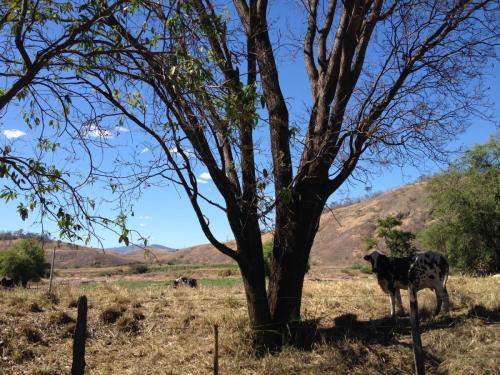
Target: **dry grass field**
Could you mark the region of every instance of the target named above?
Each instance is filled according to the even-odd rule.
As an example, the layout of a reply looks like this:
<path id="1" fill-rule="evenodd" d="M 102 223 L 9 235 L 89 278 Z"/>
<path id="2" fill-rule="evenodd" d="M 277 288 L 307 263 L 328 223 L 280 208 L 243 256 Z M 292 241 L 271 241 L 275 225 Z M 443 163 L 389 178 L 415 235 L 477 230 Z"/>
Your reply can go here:
<path id="1" fill-rule="evenodd" d="M 76 313 L 76 301 L 79 295 L 86 294 L 89 302 L 88 338 L 86 352 L 87 374 L 208 374 L 212 372 L 213 350 L 213 324 L 219 324 L 220 348 L 220 374 L 413 374 L 413 361 L 408 317 L 404 317 L 395 322 L 385 319 L 389 310 L 388 298 L 380 291 L 373 276 L 350 270 L 326 281 L 308 279 L 305 284 L 303 308 L 304 324 L 294 332 L 304 348 L 286 346 L 281 353 L 257 358 L 251 353 L 251 338 L 242 286 L 237 276 L 222 269 L 205 270 L 201 268 L 188 271 L 192 275 L 206 277 L 198 289 L 172 288 L 168 282 L 168 276 L 159 273 L 153 278 L 120 280 L 112 278 L 93 284 L 56 286 L 56 299 L 49 299 L 42 289 L 0 289 L 0 374 L 69 374 L 71 365 L 72 335 Z M 426 352 L 426 365 L 428 374 L 500 374 L 500 278 L 472 278 L 451 276 L 448 285 L 453 307 L 449 316 L 434 318 L 429 313 L 434 307 L 435 299 L 432 293 L 425 291 L 419 293 L 419 302 L 423 311 L 421 324 L 423 345 Z"/>

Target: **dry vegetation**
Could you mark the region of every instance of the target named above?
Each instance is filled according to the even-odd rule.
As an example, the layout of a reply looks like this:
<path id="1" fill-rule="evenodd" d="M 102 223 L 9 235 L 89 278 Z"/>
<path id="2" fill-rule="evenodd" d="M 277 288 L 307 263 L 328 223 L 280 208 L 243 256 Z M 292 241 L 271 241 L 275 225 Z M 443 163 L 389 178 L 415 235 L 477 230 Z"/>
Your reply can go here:
<path id="1" fill-rule="evenodd" d="M 56 291 L 58 298 L 47 299 L 41 289 L 0 290 L 0 374 L 69 374 L 71 362 L 71 343 L 76 315 L 76 301 L 79 295 L 87 294 L 89 302 L 88 342 L 86 352 L 87 374 L 206 374 L 211 372 L 213 349 L 213 323 L 220 326 L 220 368 L 222 374 L 413 374 L 413 363 L 408 318 L 403 318 L 397 323 L 384 319 L 389 310 L 388 299 L 378 288 L 373 277 L 351 271 L 356 275 L 326 281 L 308 280 L 305 286 L 303 316 L 306 322 L 292 332 L 304 348 L 287 346 L 281 353 L 258 359 L 251 354 L 251 334 L 247 322 L 245 299 L 241 284 L 210 286 L 206 283 L 196 290 L 185 288 L 175 289 L 164 284 L 119 284 L 110 282 L 87 286 L 60 285 Z M 429 291 L 419 292 L 419 302 L 423 310 L 422 337 L 427 356 L 427 369 L 429 374 L 497 374 L 500 367 L 500 278 L 450 277 L 449 286 L 453 307 L 450 316 L 434 318 L 429 315 L 435 304 L 434 296 Z"/>

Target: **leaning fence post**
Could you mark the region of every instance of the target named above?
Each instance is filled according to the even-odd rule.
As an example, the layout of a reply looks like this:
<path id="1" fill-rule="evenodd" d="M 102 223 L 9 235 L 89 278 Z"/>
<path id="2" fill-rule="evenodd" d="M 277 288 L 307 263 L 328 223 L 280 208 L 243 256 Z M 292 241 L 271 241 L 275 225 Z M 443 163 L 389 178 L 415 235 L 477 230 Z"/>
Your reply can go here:
<path id="1" fill-rule="evenodd" d="M 81 296 L 78 301 L 78 312 L 74 335 L 73 346 L 73 362 L 72 364 L 71 375 L 84 375 L 85 363 L 85 345 L 86 333 L 87 311 L 87 300 L 86 296 Z"/>
<path id="2" fill-rule="evenodd" d="M 415 371 L 416 375 L 425 375 L 424 355 L 422 345 L 419 325 L 418 308 L 417 292 L 415 288 L 410 284 L 408 288 L 408 292 L 410 303 L 410 311 L 411 333 L 412 337 L 413 347 L 415 366 Z"/>
<path id="3" fill-rule="evenodd" d="M 213 366 L 214 370 L 213 371 L 214 375 L 218 375 L 219 373 L 219 357 L 218 332 L 218 325 L 214 323 L 214 362 Z"/>

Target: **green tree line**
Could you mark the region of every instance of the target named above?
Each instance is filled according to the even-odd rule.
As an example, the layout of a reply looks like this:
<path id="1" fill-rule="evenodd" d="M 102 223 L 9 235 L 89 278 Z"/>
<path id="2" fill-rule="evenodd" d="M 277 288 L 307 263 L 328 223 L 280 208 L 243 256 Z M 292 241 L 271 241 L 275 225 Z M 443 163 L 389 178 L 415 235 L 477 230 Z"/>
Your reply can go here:
<path id="1" fill-rule="evenodd" d="M 467 273 L 480 274 L 488 274 L 500 271 L 500 139 L 496 137 L 491 139 L 485 144 L 475 146 L 469 150 L 444 173 L 433 177 L 429 181 L 427 187 L 432 209 L 432 222 L 426 229 L 419 234 L 419 240 L 427 247 L 434 248 L 447 254 L 451 265 Z"/>

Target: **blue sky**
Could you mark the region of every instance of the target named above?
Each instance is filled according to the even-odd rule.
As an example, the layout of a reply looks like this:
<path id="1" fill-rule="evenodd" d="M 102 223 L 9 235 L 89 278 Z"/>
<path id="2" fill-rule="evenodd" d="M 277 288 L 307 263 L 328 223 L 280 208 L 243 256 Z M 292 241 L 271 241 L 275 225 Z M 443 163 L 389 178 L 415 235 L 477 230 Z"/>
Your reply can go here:
<path id="1" fill-rule="evenodd" d="M 175 248 L 181 248 L 207 242 L 201 230 L 195 215 L 183 192 L 170 186 L 154 186 L 144 191 L 139 199 L 134 201 L 134 216 L 129 218 L 128 225 L 149 239 L 149 243 L 156 243 Z M 341 201 L 346 198 L 354 198 L 366 195 L 365 187 L 370 186 L 373 191 L 385 191 L 397 186 L 415 181 L 421 175 L 434 173 L 447 167 L 428 160 L 417 168 L 407 165 L 401 167 L 390 167 L 374 174 L 367 184 L 353 182 L 345 186 L 330 198 L 334 201 Z M 300 117 L 304 113 L 310 97 L 310 90 L 301 55 L 295 59 L 283 57 L 279 59 L 279 68 L 281 75 L 281 84 L 288 104 L 292 119 Z M 12 144 L 13 149 L 26 151 L 32 147 L 33 136 L 20 119 L 20 108 L 12 105 L 4 116 L 0 118 L 0 146 L 6 143 Z M 142 137 L 134 137 L 134 132 L 127 129 L 115 129 L 112 133 L 106 134 L 108 142 L 115 147 L 107 151 L 102 160 L 103 165 L 110 165 L 109 152 L 117 154 L 133 143 L 134 151 L 122 151 L 140 160 L 146 160 L 153 157 L 153 151 Z M 471 147 L 473 145 L 486 142 L 491 135 L 499 135 L 500 131 L 498 124 L 489 123 L 477 118 L 471 120 L 471 127 L 447 146 L 449 150 L 458 150 Z M 6 203 L 0 200 L 0 230 L 22 230 L 37 232 L 41 230 L 41 226 L 30 219 L 23 223 L 16 211 L 17 202 Z M 232 238 L 231 232 L 223 214 L 212 207 L 205 207 L 213 232 L 221 242 Z M 489 99 L 494 102 L 497 121 L 500 117 L 498 102 L 500 95 L 500 77 L 498 64 L 495 69 L 484 67 L 492 72 L 489 94 Z M 200 190 L 209 197 L 217 197 L 218 194 L 203 166 L 196 169 Z M 99 233 L 104 239 L 104 247 L 119 246 L 117 235 L 103 231 Z M 95 185 L 86 191 L 95 197 L 106 198 L 109 193 Z M 109 207 L 104 206 L 101 213 L 106 216 L 113 217 L 117 214 Z M 46 222 L 43 229 L 56 232 L 53 223 Z M 76 170 L 85 170 L 85 165 L 78 164 L 67 166 Z M 53 161 L 59 165 L 65 162 L 56 156 Z M 6 182 L 0 179 L 0 188 Z M 100 154 L 96 153 L 96 159 L 101 160 Z M 93 129 L 89 129 L 89 136 L 92 136 Z M 288 56 L 285 51 L 282 56 Z"/>

